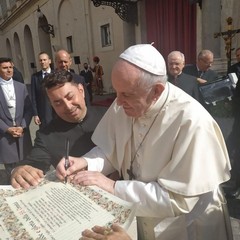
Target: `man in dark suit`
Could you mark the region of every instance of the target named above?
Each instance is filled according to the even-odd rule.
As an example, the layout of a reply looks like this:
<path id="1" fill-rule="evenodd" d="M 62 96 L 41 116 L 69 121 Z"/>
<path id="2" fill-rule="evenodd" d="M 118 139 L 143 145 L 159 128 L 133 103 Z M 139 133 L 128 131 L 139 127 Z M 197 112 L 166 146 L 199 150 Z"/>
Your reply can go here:
<path id="1" fill-rule="evenodd" d="M 46 52 L 42 52 L 38 55 L 40 66 L 41 66 L 41 70 L 33 74 L 31 80 L 31 91 L 32 101 L 34 113 L 34 121 L 36 125 L 39 125 L 40 129 L 44 127 L 52 120 L 53 116 L 53 111 L 50 103 L 46 95 L 45 91 L 42 87 L 42 81 L 45 76 L 50 73 L 51 73 L 51 69 L 50 64 L 51 64 L 51 60 L 49 56 Z"/>
<path id="2" fill-rule="evenodd" d="M 70 155 L 78 157 L 89 151 L 93 146 L 91 139 L 92 133 L 101 117 L 96 112 L 96 107 L 89 106 L 87 109 L 84 97 L 84 89 L 82 84 L 77 84 L 73 79 L 73 75 L 69 72 L 64 70 L 62 71 L 54 72 L 45 77 L 43 83 L 52 106 L 55 111 L 57 116 L 43 129 L 38 130 L 36 136 L 34 147 L 28 157 L 15 168 L 12 174 L 11 183 L 15 188 L 22 187 L 27 188 L 33 185 L 37 185 L 44 174 L 49 170 L 49 166 L 52 165 L 56 167 L 61 158 L 65 155 L 65 142 L 67 138 L 70 140 Z"/>
<path id="3" fill-rule="evenodd" d="M 197 79 L 196 77 L 183 73 L 182 70 L 184 68 L 185 60 L 184 54 L 179 51 L 172 51 L 168 56 L 167 62 L 168 70 L 168 81 L 180 88 L 190 95 L 198 101 L 199 99 L 199 93 Z"/>
<path id="4" fill-rule="evenodd" d="M 61 49 L 62 50 L 57 51 L 55 55 L 55 62 L 57 70 L 65 70 L 71 72 L 72 75 L 75 82 L 80 83 L 83 85 L 85 94 L 85 100 L 88 107 L 90 104 L 90 100 L 88 92 L 86 87 L 86 83 L 84 77 L 81 76 L 71 71 L 72 59 L 69 53 L 65 50 Z"/>
<path id="5" fill-rule="evenodd" d="M 228 73 L 236 73 L 238 80 L 236 87 L 236 88 L 235 92 L 236 90 L 235 96 L 236 94 L 239 98 L 240 96 L 240 47 L 236 49 L 235 53 L 237 62 L 230 66 L 229 70 L 228 68 Z"/>
<path id="6" fill-rule="evenodd" d="M 90 97 L 90 101 L 91 103 L 93 99 L 92 90 L 93 75 L 91 70 L 87 63 L 84 63 L 84 68 L 80 73 L 80 75 L 84 77 L 87 87 L 88 92 Z"/>
<path id="7" fill-rule="evenodd" d="M 190 75 L 197 77 L 198 79 L 199 84 L 202 84 L 208 82 L 216 81 L 218 77 L 218 74 L 214 71 L 211 69 L 210 69 L 213 63 L 214 56 L 212 52 L 209 50 L 203 50 L 199 52 L 196 64 L 191 64 L 187 65 L 183 68 L 183 72 Z"/>
<path id="8" fill-rule="evenodd" d="M 28 130 L 32 117 L 32 106 L 28 92 L 26 86 L 22 83 L 16 81 L 12 78 L 13 74 L 13 66 L 11 58 L 0 58 L 0 137 L 0 163 L 4 164 L 6 170 L 8 175 L 19 161 L 23 160 L 24 156 L 31 147 L 31 142 L 30 135 Z"/>
<path id="9" fill-rule="evenodd" d="M 240 147 L 239 149 L 240 141 L 240 88 L 240 48 L 237 48 L 235 52 L 237 62 L 231 66 L 228 70 L 228 73 L 236 73 L 238 80 L 234 93 L 232 104 L 232 108 L 234 121 L 233 124 L 232 129 L 226 141 L 229 155 L 232 161 L 231 180 L 232 186 L 227 189 L 226 194 L 231 197 L 237 198 L 240 194 Z"/>

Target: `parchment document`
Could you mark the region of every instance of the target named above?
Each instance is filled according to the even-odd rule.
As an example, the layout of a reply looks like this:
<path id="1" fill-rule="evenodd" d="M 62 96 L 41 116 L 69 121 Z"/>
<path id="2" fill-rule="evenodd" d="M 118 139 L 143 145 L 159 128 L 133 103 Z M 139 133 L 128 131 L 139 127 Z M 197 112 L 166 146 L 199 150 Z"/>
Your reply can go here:
<path id="1" fill-rule="evenodd" d="M 29 190 L 13 191 L 0 189 L 0 239 L 8 239 L 21 240 L 25 239 L 58 240 L 78 240 L 81 236 L 81 232 L 85 229 L 89 229 L 96 225 L 110 225 L 115 222 L 127 229 L 133 220 L 136 206 L 133 204 L 122 200 L 96 187 L 89 187 L 73 186 L 69 184 L 64 184 L 60 182 L 46 182 L 37 187 Z"/>

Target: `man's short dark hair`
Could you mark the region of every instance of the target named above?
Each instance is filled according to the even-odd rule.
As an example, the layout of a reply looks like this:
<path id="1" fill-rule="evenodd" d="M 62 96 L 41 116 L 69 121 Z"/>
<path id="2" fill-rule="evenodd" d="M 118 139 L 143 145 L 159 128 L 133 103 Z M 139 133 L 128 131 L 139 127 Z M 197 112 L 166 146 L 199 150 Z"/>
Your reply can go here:
<path id="1" fill-rule="evenodd" d="M 72 75 L 69 71 L 63 70 L 59 71 L 56 71 L 52 72 L 46 76 L 43 80 L 42 84 L 43 88 L 49 89 L 54 87 L 57 86 L 63 86 L 63 85 L 68 82 L 77 84 L 73 81 L 73 77 Z"/>
<path id="2" fill-rule="evenodd" d="M 39 56 L 43 54 L 47 55 L 50 60 L 50 57 L 48 53 L 44 51 L 41 52 L 37 55 Z"/>
<path id="3" fill-rule="evenodd" d="M 0 64 L 7 62 L 11 62 L 12 64 L 12 59 L 10 58 L 5 57 L 1 57 L 0 60 Z"/>

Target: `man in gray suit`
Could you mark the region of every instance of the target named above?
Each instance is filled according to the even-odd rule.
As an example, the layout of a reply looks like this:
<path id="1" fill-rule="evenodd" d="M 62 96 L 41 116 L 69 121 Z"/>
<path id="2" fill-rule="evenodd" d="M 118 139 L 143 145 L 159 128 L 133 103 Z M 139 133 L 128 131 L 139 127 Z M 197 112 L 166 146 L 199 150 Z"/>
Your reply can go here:
<path id="1" fill-rule="evenodd" d="M 30 150 L 31 146 L 31 142 L 30 135 L 28 130 L 32 117 L 32 105 L 28 93 L 26 86 L 22 83 L 16 81 L 12 78 L 13 74 L 13 66 L 11 58 L 0 58 L 0 137 L 0 163 L 4 165 L 8 175 L 18 162 L 22 160 L 27 153 L 26 149 Z"/>
<path id="2" fill-rule="evenodd" d="M 199 52 L 196 64 L 192 64 L 186 65 L 183 69 L 183 73 L 184 73 L 197 77 L 197 79 L 199 87 L 207 83 L 216 81 L 218 78 L 218 73 L 211 69 L 211 67 L 213 63 L 214 57 L 213 53 L 209 50 L 203 50 Z M 200 92 L 199 97 L 199 101 L 210 113 L 211 111 L 211 106 L 207 105 L 205 102 L 204 98 Z"/>
<path id="3" fill-rule="evenodd" d="M 216 81 L 218 77 L 218 75 L 215 71 L 211 69 L 211 67 L 213 63 L 214 56 L 212 52 L 209 50 L 203 50 L 199 52 L 196 64 L 189 64 L 184 67 L 183 70 L 184 73 L 194 76 L 198 78 L 198 82 L 201 84 L 208 82 Z"/>

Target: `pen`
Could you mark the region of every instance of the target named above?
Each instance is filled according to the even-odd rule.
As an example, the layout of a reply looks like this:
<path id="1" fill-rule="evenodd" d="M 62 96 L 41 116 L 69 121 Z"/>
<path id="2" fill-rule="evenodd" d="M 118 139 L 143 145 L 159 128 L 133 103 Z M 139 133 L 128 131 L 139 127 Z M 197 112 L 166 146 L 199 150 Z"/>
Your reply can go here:
<path id="1" fill-rule="evenodd" d="M 64 163 L 65 170 L 67 170 L 69 166 L 69 140 L 67 137 L 65 145 L 65 165 Z M 64 183 L 67 183 L 67 176 L 65 176 Z"/>

